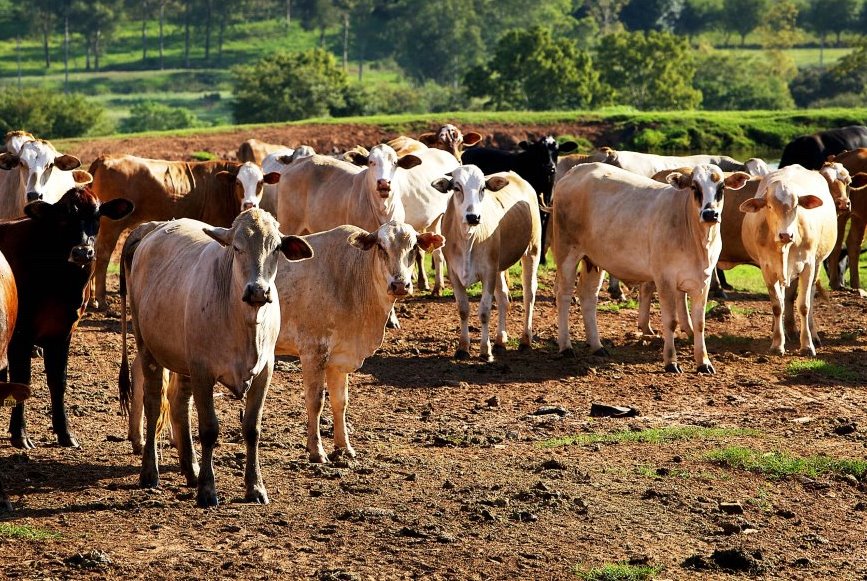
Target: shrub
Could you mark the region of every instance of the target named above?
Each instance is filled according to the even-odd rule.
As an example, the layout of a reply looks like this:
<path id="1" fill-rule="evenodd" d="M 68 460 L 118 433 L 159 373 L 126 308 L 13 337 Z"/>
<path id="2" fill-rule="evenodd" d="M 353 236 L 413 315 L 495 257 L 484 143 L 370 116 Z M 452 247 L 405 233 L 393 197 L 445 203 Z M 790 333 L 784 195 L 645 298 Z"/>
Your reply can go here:
<path id="1" fill-rule="evenodd" d="M 80 94 L 60 94 L 36 88 L 8 88 L 0 92 L 0 130 L 4 131 L 23 129 L 45 138 L 55 138 L 76 137 L 97 132 L 104 122 L 104 107 L 90 101 Z"/>
<path id="2" fill-rule="evenodd" d="M 698 58 L 698 63 L 694 86 L 702 92 L 702 108 L 710 110 L 735 110 L 768 109 L 775 110 L 792 108 L 794 103 L 785 79 L 780 76 L 768 60 L 745 57 L 716 51 L 710 51 Z"/>
<path id="3" fill-rule="evenodd" d="M 172 107 L 161 103 L 150 101 L 144 101 L 133 106 L 130 112 L 130 116 L 121 121 L 119 130 L 124 133 L 135 133 L 149 131 L 179 129 L 202 126 L 202 124 L 195 114 L 184 108 Z"/>

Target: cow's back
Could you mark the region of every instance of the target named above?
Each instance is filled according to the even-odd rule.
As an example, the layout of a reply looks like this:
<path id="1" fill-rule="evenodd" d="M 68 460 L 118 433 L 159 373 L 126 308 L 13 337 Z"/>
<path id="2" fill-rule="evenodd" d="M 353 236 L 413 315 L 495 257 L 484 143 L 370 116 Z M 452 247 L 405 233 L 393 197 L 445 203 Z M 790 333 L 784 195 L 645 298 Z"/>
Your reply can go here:
<path id="1" fill-rule="evenodd" d="M 277 209 L 281 230 L 285 234 L 300 234 L 323 231 L 347 223 L 348 210 L 355 176 L 364 169 L 345 162 L 321 155 L 316 154 L 297 161 L 288 169 L 279 182 Z"/>
<path id="2" fill-rule="evenodd" d="M 851 150 L 867 146 L 867 127 L 856 125 L 824 131 L 811 135 L 797 137 L 787 144 L 783 151 L 779 165 L 780 168 L 792 165 L 798 164 L 808 169 L 819 170 L 830 155 L 836 155 L 846 150 Z"/>
<path id="3" fill-rule="evenodd" d="M 401 186 L 405 190 L 401 192 L 405 213 L 405 222 L 411 225 L 418 231 L 424 231 L 441 215 L 445 212 L 450 198 L 432 187 L 431 183 L 459 166 L 459 161 L 450 153 L 439 149 L 423 147 L 424 149 L 415 153 L 423 162 L 421 164 L 410 169 L 405 172 L 400 172 Z"/>
<path id="4" fill-rule="evenodd" d="M 514 264 L 533 246 L 540 247 L 541 229 L 538 201 L 535 191 L 526 181 L 513 172 L 496 174 L 508 179 L 510 184 L 496 192 L 489 192 L 488 195 L 492 197 L 499 214 L 497 230 L 499 261 L 499 271 L 504 271 Z"/>
<path id="5" fill-rule="evenodd" d="M 740 211 L 740 205 L 745 201 L 755 196 L 761 178 L 751 178 L 744 187 L 738 190 L 732 190 L 727 187 L 724 191 L 724 202 L 720 227 L 720 233 L 723 243 L 722 249 L 719 259 L 720 263 L 740 264 L 753 262 L 742 241 L 742 231 L 745 213 Z"/>

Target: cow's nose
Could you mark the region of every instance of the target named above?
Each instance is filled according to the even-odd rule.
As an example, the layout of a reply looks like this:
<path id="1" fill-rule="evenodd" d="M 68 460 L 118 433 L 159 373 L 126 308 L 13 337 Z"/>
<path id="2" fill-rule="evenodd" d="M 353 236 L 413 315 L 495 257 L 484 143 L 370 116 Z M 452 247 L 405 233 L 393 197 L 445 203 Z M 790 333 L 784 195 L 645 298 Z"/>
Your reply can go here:
<path id="1" fill-rule="evenodd" d="M 377 179 L 377 190 L 381 195 L 390 193 L 390 180 L 384 179 Z"/>
<path id="2" fill-rule="evenodd" d="M 786 243 L 791 243 L 793 238 L 792 234 L 788 232 L 780 232 L 779 234 L 779 238 L 781 242 Z"/>
<path id="3" fill-rule="evenodd" d="M 705 222 L 716 223 L 720 221 L 720 215 L 718 211 L 714 209 L 704 209 L 701 213 L 701 219 Z"/>
<path id="4" fill-rule="evenodd" d="M 466 220 L 469 225 L 479 225 L 481 217 L 477 214 L 466 214 Z"/>
<path id="5" fill-rule="evenodd" d="M 252 306 L 261 306 L 272 301 L 270 290 L 270 287 L 266 287 L 260 284 L 255 284 L 251 283 L 246 285 L 242 300 Z"/>
<path id="6" fill-rule="evenodd" d="M 33 191 L 26 193 L 26 196 L 27 202 L 31 202 L 41 200 L 43 199 L 43 195 L 40 193 Z"/>
<path id="7" fill-rule="evenodd" d="M 257 207 L 255 203 L 249 202 L 244 202 L 242 206 L 242 210 L 244 211 Z"/>
<path id="8" fill-rule="evenodd" d="M 72 248 L 69 259 L 70 262 L 82 265 L 88 264 L 94 260 L 95 256 L 95 251 L 92 246 L 80 245 Z"/>
<path id="9" fill-rule="evenodd" d="M 837 207 L 840 212 L 846 212 L 851 210 L 851 199 L 838 199 L 837 203 Z"/>
<path id="10" fill-rule="evenodd" d="M 412 287 L 411 283 L 403 281 L 395 280 L 390 283 L 389 288 L 389 294 L 396 296 L 405 296 L 412 293 Z"/>

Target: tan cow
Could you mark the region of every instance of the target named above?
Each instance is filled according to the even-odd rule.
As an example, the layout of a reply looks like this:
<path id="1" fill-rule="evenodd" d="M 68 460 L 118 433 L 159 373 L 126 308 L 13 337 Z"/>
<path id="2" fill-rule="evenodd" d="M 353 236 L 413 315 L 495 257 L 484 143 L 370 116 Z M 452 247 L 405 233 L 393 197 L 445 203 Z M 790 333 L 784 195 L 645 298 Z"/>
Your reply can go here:
<path id="1" fill-rule="evenodd" d="M 283 145 L 263 142 L 254 138 L 243 141 L 239 148 L 237 154 L 237 158 L 239 162 L 251 162 L 261 166 L 266 156 L 276 152 L 282 152 L 283 150 L 290 149 Z"/>
<path id="2" fill-rule="evenodd" d="M 747 174 L 739 172 L 726 177 L 718 167 L 710 164 L 697 166 L 690 176 L 678 173 L 670 174 L 667 185 L 607 164 L 593 163 L 576 167 L 555 187 L 553 252 L 557 266 L 556 295 L 560 352 L 572 352 L 569 325 L 569 309 L 579 264 L 583 263 L 578 289 L 586 336 L 593 355 L 608 355 L 599 338 L 596 320 L 596 301 L 604 270 L 621 279 L 636 282 L 654 282 L 660 294 L 663 322 L 665 371 L 680 372 L 673 337 L 676 326 L 676 303 L 679 291 L 690 296 L 694 331 L 694 357 L 700 373 L 715 373 L 707 354 L 704 338 L 704 312 L 711 275 L 722 246 L 719 229 L 724 187 L 739 188 L 750 178 Z"/>
<path id="3" fill-rule="evenodd" d="M 387 143 L 400 155 L 422 152 L 427 147 L 438 149 L 451 153 L 459 162 L 465 147 L 472 147 L 481 141 L 482 137 L 478 132 L 469 132 L 465 135 L 455 126 L 451 124 L 444 124 L 435 132 L 430 132 L 419 135 L 418 140 L 403 136 L 391 140 Z"/>
<path id="4" fill-rule="evenodd" d="M 794 334 L 794 314 L 793 310 L 796 288 L 790 284 L 798 279 L 797 304 L 801 324 L 800 335 L 801 352 L 814 356 L 819 339 L 814 322 L 812 302 L 819 265 L 832 251 L 837 235 L 836 208 L 825 179 L 816 172 L 805 169 L 798 165 L 791 165 L 770 173 L 761 180 L 756 196 L 740 204 L 740 210 L 746 213 L 741 233 L 744 246 L 755 264 L 759 265 L 769 292 L 773 313 L 772 353 L 781 354 L 785 352 L 785 332 Z"/>
<path id="5" fill-rule="evenodd" d="M 314 155 L 315 151 L 311 146 L 303 145 L 295 149 L 286 148 L 267 155 L 262 162 L 262 170 L 264 174 L 275 172 L 282 176 L 291 164 L 298 160 Z M 260 207 L 277 216 L 277 205 L 279 186 L 275 183 L 273 184 L 265 183 Z"/>
<path id="6" fill-rule="evenodd" d="M 60 154 L 48 141 L 31 139 L 19 133 L 7 140 L 7 152 L 0 154 L 0 169 L 7 170 L 0 172 L 0 219 L 9 219 L 24 216 L 23 210 L 26 203 L 37 200 L 55 203 L 69 190 L 75 187 L 76 183 L 72 171 L 80 166 L 80 160 L 72 155 Z M 12 151 L 17 145 L 19 149 L 16 153 Z"/>
<path id="7" fill-rule="evenodd" d="M 215 383 L 224 384 L 237 399 L 247 398 L 242 428 L 247 449 L 245 480 L 247 501 L 263 503 L 269 502 L 259 468 L 258 449 L 263 404 L 273 371 L 275 346 L 280 326 L 280 310 L 274 281 L 281 252 L 290 260 L 312 257 L 311 246 L 296 236 L 281 236 L 275 218 L 261 209 L 251 209 L 236 218 L 230 229 L 211 226 L 199 221 L 186 219 L 164 222 L 141 239 L 132 257 L 124 256 L 123 265 L 138 353 L 136 366 L 143 372 L 144 407 L 147 424 L 140 479 L 141 487 L 158 487 L 159 476 L 155 436 L 164 390 L 163 369 L 176 373 L 178 383 L 171 406 L 172 423 L 178 446 L 181 469 L 189 482 L 197 482 L 197 504 L 204 508 L 219 503 L 214 481 L 213 456 L 219 428 L 213 402 Z M 189 424 L 189 401 L 192 396 L 196 405 L 202 449 L 202 470 L 198 473 Z M 121 404 L 127 409 L 130 395 L 126 346 L 126 318 L 124 313 L 123 333 L 124 349 L 119 383 Z"/>
<path id="8" fill-rule="evenodd" d="M 28 141 L 35 141 L 36 139 L 34 135 L 28 132 L 20 130 L 7 131 L 4 140 L 4 148 L 3 152 L 15 154 L 15 155 L 19 154 L 21 147 Z"/>
<path id="9" fill-rule="evenodd" d="M 859 148 L 828 157 L 829 161 L 837 162 L 843 165 L 857 182 L 852 184 L 851 197 L 851 214 L 847 213 L 838 215 L 838 238 L 829 259 L 831 266 L 829 270 L 830 287 L 834 289 L 840 289 L 843 285 L 842 275 L 838 267 L 843 248 L 847 222 L 851 217 L 851 223 L 845 240 L 845 244 L 850 274 L 850 284 L 853 289 L 860 290 L 860 279 L 859 266 L 861 247 L 867 227 L 867 188 L 863 187 L 867 184 L 867 148 Z"/>
<path id="10" fill-rule="evenodd" d="M 442 230 L 447 239 L 444 252 L 459 313 L 461 328 L 456 359 L 470 358 L 469 317 L 469 302 L 466 289 L 476 282 L 482 282 L 482 295 L 479 307 L 481 327 L 480 358 L 486 361 L 493 361 L 489 331 L 492 300 L 496 296 L 499 318 L 494 350 L 504 353 L 507 341 L 506 320 L 509 309 L 508 269 L 520 259 L 522 266 L 524 325 L 521 348 L 531 348 L 533 336 L 533 317 L 541 243 L 541 228 L 537 194 L 530 184 L 513 172 L 503 172 L 485 176 L 476 165 L 463 165 L 454 170 L 450 176 L 433 181 L 433 186 L 442 193 L 452 195 L 443 219 Z"/>
<path id="11" fill-rule="evenodd" d="M 96 245 L 95 299 L 94 306 L 103 309 L 105 305 L 107 268 L 113 251 L 123 231 L 149 220 L 166 220 L 176 218 L 191 218 L 216 226 L 227 227 L 242 210 L 257 206 L 262 197 L 264 183 L 274 183 L 280 179 L 279 173 L 263 174 L 259 167 L 251 163 L 240 164 L 226 161 L 182 162 L 149 159 L 128 155 L 99 157 L 90 165 L 90 172 L 93 176 L 93 190 L 102 202 L 122 196 L 132 200 L 136 210 L 124 220 L 106 223 L 100 230 Z"/>

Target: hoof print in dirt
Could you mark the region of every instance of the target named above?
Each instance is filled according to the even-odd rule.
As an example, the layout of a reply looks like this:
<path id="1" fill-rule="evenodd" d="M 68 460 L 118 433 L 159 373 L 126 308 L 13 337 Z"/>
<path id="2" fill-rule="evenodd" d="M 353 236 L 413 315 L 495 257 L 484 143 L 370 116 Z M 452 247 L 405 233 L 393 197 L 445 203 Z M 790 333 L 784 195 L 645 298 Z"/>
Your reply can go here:
<path id="1" fill-rule="evenodd" d="M 698 554 L 689 557 L 682 563 L 682 567 L 688 569 L 709 571 L 716 570 L 737 573 L 761 574 L 766 570 L 761 550 L 748 551 L 738 548 L 717 549 L 708 557 Z"/>
<path id="2" fill-rule="evenodd" d="M 102 551 L 95 549 L 85 553 L 77 553 L 63 560 L 67 566 L 80 569 L 101 569 L 110 566 L 112 563 L 111 559 Z"/>
<path id="3" fill-rule="evenodd" d="M 360 581 L 361 577 L 355 573 L 341 569 L 324 569 L 317 572 L 316 577 L 317 581 Z"/>

